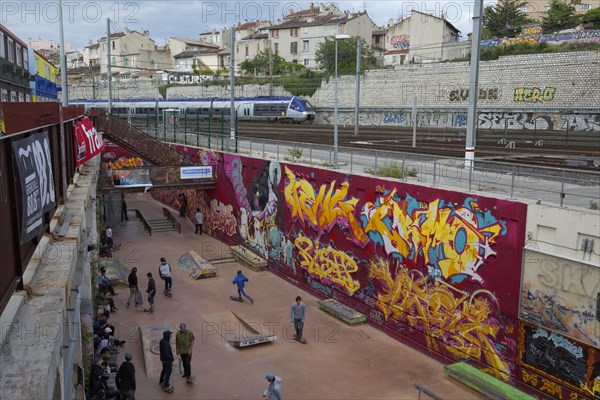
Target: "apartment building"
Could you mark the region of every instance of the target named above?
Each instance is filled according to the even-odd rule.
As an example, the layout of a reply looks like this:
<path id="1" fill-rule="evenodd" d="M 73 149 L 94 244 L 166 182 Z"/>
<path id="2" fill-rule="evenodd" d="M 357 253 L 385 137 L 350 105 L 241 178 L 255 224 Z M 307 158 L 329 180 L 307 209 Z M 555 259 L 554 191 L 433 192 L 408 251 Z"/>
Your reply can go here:
<path id="1" fill-rule="evenodd" d="M 28 45 L 14 34 L 7 28 L 0 24 L 0 101 L 5 102 L 18 102 L 31 101 L 31 89 L 29 83 L 30 77 L 29 56 Z"/>
<path id="2" fill-rule="evenodd" d="M 174 61 L 173 62 L 175 70 L 190 73 L 196 70 L 208 69 L 212 71 L 216 69 L 218 64 L 216 54 L 220 50 L 218 46 L 199 40 L 170 37 L 168 45 Z"/>
<path id="3" fill-rule="evenodd" d="M 268 28 L 271 49 L 289 62 L 300 63 L 306 67 L 312 69 L 316 68 L 315 54 L 320 44 L 328 38 L 332 38 L 338 34 L 344 34 L 361 37 L 368 46 L 372 45 L 373 40 L 372 31 L 378 29 L 365 10 L 357 13 L 343 12 L 332 4 L 326 5 L 320 4 L 316 6 L 312 3 L 309 9 L 290 14 L 281 22 Z"/>
<path id="4" fill-rule="evenodd" d="M 550 8 L 551 0 L 528 0 L 522 11 L 524 11 L 527 15 L 527 17 L 533 19 L 540 22 Z M 594 8 L 600 7 L 600 0 L 581 0 L 580 4 L 575 5 L 575 9 L 577 14 L 583 14 L 590 10 Z"/>
<path id="5" fill-rule="evenodd" d="M 442 61 L 462 55 L 464 46 L 456 46 L 460 37 L 460 31 L 443 17 L 438 17 L 412 10 L 410 16 L 398 20 L 395 24 L 391 19 L 388 24 L 385 42 L 384 65 L 397 65 L 412 62 L 417 63 Z"/>
<path id="6" fill-rule="evenodd" d="M 169 70 L 173 68 L 173 64 L 171 54 L 167 48 L 157 48 L 156 44 L 149 36 L 149 31 L 146 30 L 142 33 L 125 28 L 124 32 L 119 32 L 111 33 L 109 41 L 105 36 L 101 38 L 95 43 L 91 43 L 85 47 L 83 52 L 84 64 L 88 66 L 100 65 L 100 73 L 105 75 L 107 72 L 107 58 L 108 46 L 110 46 L 111 58 L 111 72 L 125 77 L 130 76 L 132 71 L 142 69 L 163 70 Z"/>

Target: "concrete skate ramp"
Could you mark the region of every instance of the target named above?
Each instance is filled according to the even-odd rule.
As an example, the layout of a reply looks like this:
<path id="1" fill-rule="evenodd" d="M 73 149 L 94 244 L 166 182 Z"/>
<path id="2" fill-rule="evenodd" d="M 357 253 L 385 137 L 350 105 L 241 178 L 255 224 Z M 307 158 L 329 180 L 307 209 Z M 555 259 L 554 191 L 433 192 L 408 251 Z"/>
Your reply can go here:
<path id="1" fill-rule="evenodd" d="M 237 348 L 245 347 L 263 343 L 273 342 L 277 337 L 270 332 L 267 326 L 255 322 L 249 323 L 233 312 L 229 310 L 213 313 L 205 314 L 201 316 L 206 322 L 205 330 L 207 335 L 213 332 L 219 334 L 221 338 L 233 346 Z"/>
<path id="2" fill-rule="evenodd" d="M 167 330 L 172 331 L 171 342 L 174 354 L 175 352 L 175 339 L 176 327 L 172 324 L 140 325 L 140 331 L 141 335 L 146 373 L 147 377 L 159 377 L 162 369 L 162 364 L 160 360 L 159 342 L 163 337 L 163 332 Z"/>
<path id="3" fill-rule="evenodd" d="M 189 280 L 194 280 L 212 277 L 216 276 L 218 269 L 208 261 L 199 255 L 196 251 L 190 250 L 182 255 L 179 260 L 178 263 Z"/>

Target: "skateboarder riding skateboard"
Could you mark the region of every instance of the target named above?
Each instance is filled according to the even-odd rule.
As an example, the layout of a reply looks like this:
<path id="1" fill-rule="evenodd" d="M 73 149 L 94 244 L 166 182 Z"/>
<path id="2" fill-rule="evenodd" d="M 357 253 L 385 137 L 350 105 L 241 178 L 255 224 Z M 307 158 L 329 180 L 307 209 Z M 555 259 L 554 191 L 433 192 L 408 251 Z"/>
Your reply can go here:
<path id="1" fill-rule="evenodd" d="M 240 302 L 242 299 L 242 295 L 248 299 L 251 303 L 254 303 L 252 298 L 247 294 L 244 292 L 245 282 L 248 282 L 248 278 L 247 278 L 243 275 L 241 270 L 237 270 L 237 275 L 234 279 L 232 283 L 237 285 L 238 295 Z"/>

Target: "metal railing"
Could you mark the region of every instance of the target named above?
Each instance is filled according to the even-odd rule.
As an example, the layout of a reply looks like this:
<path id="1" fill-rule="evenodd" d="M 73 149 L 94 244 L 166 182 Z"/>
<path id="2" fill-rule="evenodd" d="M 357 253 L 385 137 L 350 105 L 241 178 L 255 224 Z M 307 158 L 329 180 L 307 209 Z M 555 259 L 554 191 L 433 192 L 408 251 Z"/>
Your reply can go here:
<path id="1" fill-rule="evenodd" d="M 414 387 L 419 391 L 419 395 L 418 399 L 420 400 L 421 398 L 421 393 L 423 393 L 431 398 L 431 399 L 436 400 L 443 400 L 441 397 L 430 391 L 422 386 L 418 384 L 414 384 Z"/>
<path id="2" fill-rule="evenodd" d="M 393 178 L 405 182 L 412 182 L 453 189 L 460 189 L 470 192 L 482 192 L 514 199 L 519 198 L 532 199 L 540 203 L 596 209 L 600 202 L 600 171 L 585 171 L 567 168 L 539 167 L 518 163 L 518 157 L 501 161 L 475 160 L 473 168 L 465 168 L 465 160 L 461 158 L 453 158 L 412 153 L 390 152 L 380 150 L 374 151 L 362 149 L 339 147 L 338 152 L 340 172 L 365 173 L 375 176 Z M 323 168 L 333 168 L 334 147 L 329 145 L 240 137 L 200 133 L 188 131 L 173 133 L 164 137 L 169 143 L 176 143 L 221 151 L 233 152 L 250 156 L 306 165 Z M 161 132 L 156 131 L 149 134 L 160 135 Z"/>
<path id="3" fill-rule="evenodd" d="M 72 378 L 75 366 L 74 362 L 75 354 L 78 346 L 81 341 L 81 327 L 80 329 L 81 317 L 82 288 L 80 284 L 76 289 L 77 293 L 74 309 L 68 309 L 68 311 L 72 312 L 72 319 L 70 323 L 69 340 L 67 348 L 67 354 L 64 366 L 64 399 L 70 399 L 75 398 L 74 393 L 74 388 L 72 384 L 73 379 Z M 83 384 L 83 382 L 78 382 L 79 384 Z"/>
<path id="4" fill-rule="evenodd" d="M 138 209 L 135 209 L 136 217 L 141 221 L 144 226 L 145 230 L 147 230 L 150 236 L 151 236 L 152 232 L 152 228 L 143 215 Z"/>
<path id="5" fill-rule="evenodd" d="M 175 218 L 169 210 L 165 207 L 163 207 L 163 213 L 164 217 L 168 219 L 173 225 L 173 228 L 179 232 L 177 233 L 181 233 L 181 225 Z"/>

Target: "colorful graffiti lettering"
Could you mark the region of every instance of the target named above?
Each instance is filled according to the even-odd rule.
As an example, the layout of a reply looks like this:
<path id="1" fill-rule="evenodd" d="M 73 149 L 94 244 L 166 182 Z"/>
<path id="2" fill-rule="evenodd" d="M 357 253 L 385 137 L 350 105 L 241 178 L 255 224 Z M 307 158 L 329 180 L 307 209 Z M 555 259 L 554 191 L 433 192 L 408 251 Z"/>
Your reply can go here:
<path id="1" fill-rule="evenodd" d="M 401 35 L 397 35 L 393 36 L 392 37 L 390 41 L 391 44 L 394 49 L 403 50 L 409 50 L 410 48 L 410 36 L 405 34 Z"/>
<path id="2" fill-rule="evenodd" d="M 241 159 L 237 156 L 233 156 L 225 155 L 224 157 L 226 165 L 225 170 L 226 176 L 228 177 L 232 184 L 238 205 L 249 210 L 250 209 L 250 205 L 247 198 L 247 191 L 245 187 L 243 182 L 242 171 L 242 164 Z"/>
<path id="3" fill-rule="evenodd" d="M 547 87 L 542 89 L 536 87 L 532 88 L 516 88 L 514 91 L 514 102 L 530 102 L 532 103 L 537 102 L 551 101 L 553 100 L 556 89 L 552 87 Z"/>
<path id="4" fill-rule="evenodd" d="M 381 258 L 370 262 L 370 278 L 379 280 L 382 288 L 378 296 L 378 306 L 386 320 L 391 317 L 425 333 L 428 347 L 434 351 L 439 351 L 443 348 L 456 359 L 471 357 L 488 363 L 491 367 L 490 373 L 506 381 L 510 375 L 509 363 L 504 359 L 502 350 L 496 345 L 501 327 L 499 321 L 491 317 L 497 307 L 497 300 L 488 290 L 479 290 L 470 294 L 458 290 L 441 280 L 430 280 L 418 272 L 414 273 L 403 266 L 398 266 L 395 278 L 391 274 L 388 262 Z"/>
<path id="5" fill-rule="evenodd" d="M 574 41 L 584 43 L 596 43 L 600 42 L 600 30 L 586 30 L 568 33 L 552 34 L 541 34 L 541 29 L 536 27 L 523 29 L 523 34 L 526 35 L 512 38 L 501 38 L 481 41 L 481 47 L 484 48 L 488 47 L 507 46 L 524 43 L 532 44 L 548 42 L 555 42 Z M 536 33 L 531 33 L 537 31 Z"/>
<path id="6" fill-rule="evenodd" d="M 469 89 L 456 89 L 449 92 L 449 100 L 454 102 L 461 101 L 468 101 Z M 499 89 L 495 88 L 490 89 L 479 89 L 478 99 L 483 100 L 498 100 L 498 95 Z"/>
<path id="7" fill-rule="evenodd" d="M 208 220 L 210 228 L 215 231 L 220 231 L 231 237 L 235 235 L 237 230 L 237 222 L 233 212 L 233 207 L 230 205 L 226 205 L 215 199 L 214 198 L 211 202 L 210 218 Z"/>
<path id="8" fill-rule="evenodd" d="M 480 283 L 484 281 L 477 271 L 488 258 L 497 253 L 490 248 L 495 242 L 496 237 L 503 231 L 503 226 L 487 211 L 483 213 L 473 199 L 467 199 L 463 205 L 457 208 L 452 205 L 445 206 L 443 201 L 436 200 L 424 206 L 408 195 L 404 201 L 398 196 L 395 188 L 390 193 L 381 197 L 374 203 L 366 203 L 362 211 L 363 220 L 366 222 L 365 231 L 374 242 L 383 246 L 386 254 L 417 264 L 419 258 L 423 257 L 424 264 L 439 270 L 444 278 L 457 282 L 461 281 L 466 277 Z"/>
<path id="9" fill-rule="evenodd" d="M 329 286 L 335 284 L 346 290 L 349 295 L 353 295 L 360 287 L 360 283 L 352 278 L 351 274 L 358 270 L 358 266 L 351 256 L 335 249 L 331 246 L 321 247 L 317 240 L 314 244 L 312 240 L 300 234 L 295 240 L 295 244 L 300 260 L 300 266 L 306 269 L 310 276 Z"/>
<path id="10" fill-rule="evenodd" d="M 312 186 L 306 179 L 297 179 L 292 171 L 286 167 L 285 173 L 289 180 L 285 187 L 285 197 L 291 213 L 291 218 L 300 222 L 303 228 L 307 224 L 320 233 L 331 231 L 336 224 L 350 229 L 353 234 L 353 241 L 357 244 L 362 245 L 366 244 L 367 238 L 358 222 L 354 216 L 355 209 L 358 199 L 354 198 L 347 199 L 348 183 L 344 181 L 336 191 L 335 181 L 328 186 L 323 184 L 316 194 Z"/>
<path id="11" fill-rule="evenodd" d="M 524 35 L 532 35 L 541 34 L 542 32 L 542 31 L 541 27 L 535 26 L 537 27 L 531 27 L 523 28 L 522 33 Z"/>

